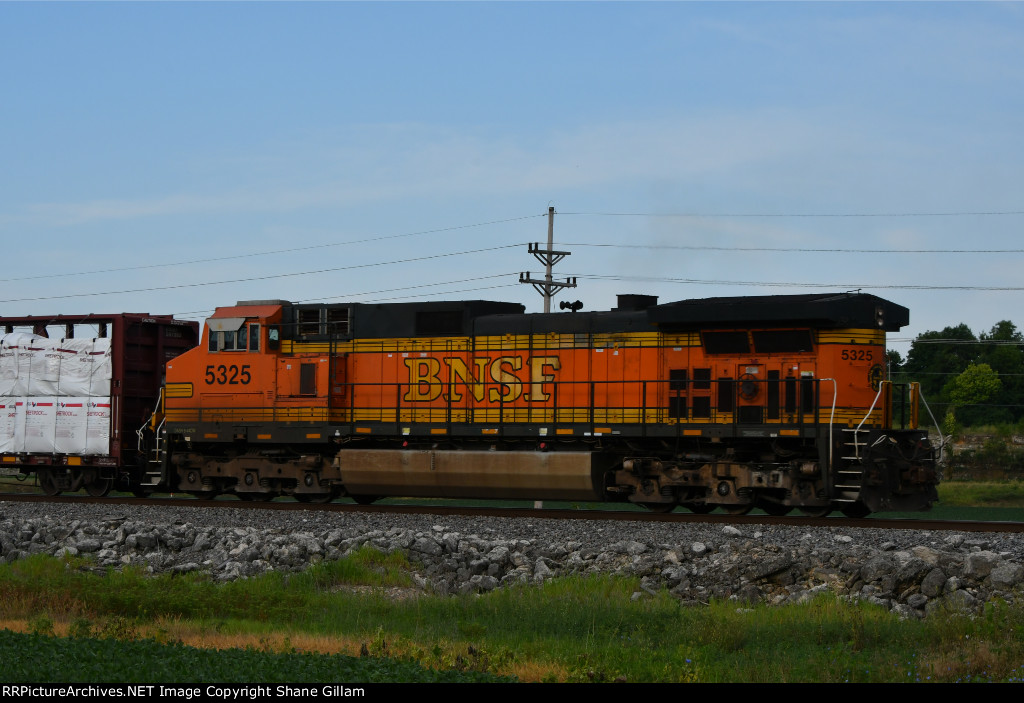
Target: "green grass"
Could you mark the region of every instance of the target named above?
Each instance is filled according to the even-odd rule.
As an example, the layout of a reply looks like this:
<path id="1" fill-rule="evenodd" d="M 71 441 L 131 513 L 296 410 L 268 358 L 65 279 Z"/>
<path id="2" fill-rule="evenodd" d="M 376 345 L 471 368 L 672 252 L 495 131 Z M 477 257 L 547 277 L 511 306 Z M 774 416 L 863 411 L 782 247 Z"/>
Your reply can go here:
<path id="1" fill-rule="evenodd" d="M 28 634 L 0 637 L 0 661 L 5 661 L 5 680 L 64 681 L 178 681 L 449 680 L 439 676 L 515 676 L 528 681 L 737 682 L 1012 681 L 1022 677 L 1024 607 L 991 606 L 981 618 L 939 612 L 922 621 L 901 621 L 883 609 L 826 595 L 804 605 L 748 607 L 738 602 L 713 602 L 705 606 L 683 606 L 666 592 L 633 600 L 639 589 L 637 579 L 607 576 L 569 577 L 537 585 L 503 589 L 479 596 L 395 598 L 378 590 L 352 591 L 353 586 L 402 587 L 411 567 L 400 557 L 363 550 L 351 558 L 291 575 L 274 574 L 218 585 L 197 574 L 149 577 L 131 570 L 98 574 L 82 568 L 88 561 L 36 556 L 0 566 L 0 617 L 7 623 L 21 622 Z M 222 640 L 235 643 L 227 650 L 199 655 L 178 641 L 194 634 L 202 646 L 223 646 Z M 304 642 L 341 643 L 330 656 L 317 653 Z M 72 669 L 58 667 L 53 661 L 89 662 Z M 101 668 L 103 660 L 121 663 L 113 668 Z M 198 669 L 197 656 L 210 666 Z M 178 664 L 150 665 L 165 659 Z M 55 630 L 72 637 L 52 637 Z"/>

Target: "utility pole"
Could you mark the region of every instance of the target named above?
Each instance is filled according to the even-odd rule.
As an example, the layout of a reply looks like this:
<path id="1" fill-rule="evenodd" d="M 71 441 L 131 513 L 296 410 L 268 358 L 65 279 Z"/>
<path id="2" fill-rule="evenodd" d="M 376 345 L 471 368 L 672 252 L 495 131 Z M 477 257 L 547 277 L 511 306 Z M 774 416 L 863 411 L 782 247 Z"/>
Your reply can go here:
<path id="1" fill-rule="evenodd" d="M 552 299 L 559 289 L 565 288 L 576 287 L 576 277 L 567 278 L 564 282 L 554 281 L 552 277 L 552 267 L 572 252 L 565 251 L 553 251 L 553 222 L 555 210 L 552 205 L 548 211 L 548 232 L 546 249 L 541 249 L 539 243 L 528 244 L 528 250 L 539 262 L 545 266 L 545 276 L 543 280 L 531 278 L 529 272 L 521 273 L 519 282 L 531 284 L 544 297 L 544 312 L 549 314 Z"/>
<path id="2" fill-rule="evenodd" d="M 531 278 L 529 272 L 521 273 L 519 282 L 531 284 L 544 297 L 544 313 L 551 313 L 551 300 L 560 289 L 565 288 L 576 287 L 576 277 L 567 278 L 564 282 L 554 281 L 552 275 L 552 267 L 572 252 L 565 251 L 553 251 L 553 223 L 555 211 L 554 206 L 549 206 L 548 213 L 548 224 L 547 245 L 546 249 L 541 249 L 539 243 L 528 244 L 528 250 L 545 268 L 545 276 L 543 280 Z M 534 508 L 540 510 L 543 506 L 543 501 L 534 501 Z"/>

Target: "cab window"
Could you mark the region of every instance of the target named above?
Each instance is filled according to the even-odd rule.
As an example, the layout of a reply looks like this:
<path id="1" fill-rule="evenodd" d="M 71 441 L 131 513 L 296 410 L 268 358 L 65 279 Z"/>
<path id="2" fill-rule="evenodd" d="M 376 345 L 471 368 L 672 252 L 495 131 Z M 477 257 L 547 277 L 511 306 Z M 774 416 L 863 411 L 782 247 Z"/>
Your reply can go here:
<path id="1" fill-rule="evenodd" d="M 229 351 L 259 351 L 260 343 L 260 323 L 249 323 L 240 325 L 237 329 L 223 329 L 217 330 L 210 328 L 209 333 L 208 350 L 212 352 Z"/>

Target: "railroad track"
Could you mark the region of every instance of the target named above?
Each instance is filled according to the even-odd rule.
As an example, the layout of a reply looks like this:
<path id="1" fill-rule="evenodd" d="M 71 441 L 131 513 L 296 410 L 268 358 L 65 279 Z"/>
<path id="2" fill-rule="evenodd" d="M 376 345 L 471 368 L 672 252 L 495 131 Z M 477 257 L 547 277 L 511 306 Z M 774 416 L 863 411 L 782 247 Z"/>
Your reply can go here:
<path id="1" fill-rule="evenodd" d="M 680 510 L 669 513 L 660 513 L 640 511 L 542 508 L 488 507 L 456 505 L 362 505 L 338 502 L 315 504 L 292 501 L 249 502 L 230 499 L 201 500 L 189 497 L 172 498 L 96 497 L 72 495 L 50 496 L 25 493 L 0 493 L 0 501 L 46 503 L 123 505 L 127 506 L 200 507 L 216 509 L 267 510 L 299 510 L 331 512 L 411 514 L 446 516 L 478 516 L 532 519 L 653 522 L 671 523 L 728 524 L 887 529 L 926 531 L 1001 532 L 1017 533 L 1024 532 L 1024 522 L 993 521 L 939 520 L 924 518 L 869 518 L 854 519 L 839 515 L 817 517 L 795 514 L 785 516 L 709 514 L 702 515 Z"/>

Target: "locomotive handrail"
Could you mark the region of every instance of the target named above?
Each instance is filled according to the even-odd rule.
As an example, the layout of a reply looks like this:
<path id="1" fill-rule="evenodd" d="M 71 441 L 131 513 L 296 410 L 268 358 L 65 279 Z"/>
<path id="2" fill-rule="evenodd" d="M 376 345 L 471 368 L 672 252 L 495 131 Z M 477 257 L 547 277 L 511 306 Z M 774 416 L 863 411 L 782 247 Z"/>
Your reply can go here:
<path id="1" fill-rule="evenodd" d="M 829 471 L 834 465 L 834 460 L 833 456 L 834 448 L 833 434 L 834 428 L 834 422 L 838 389 L 837 380 L 834 378 L 823 378 L 818 381 L 831 381 L 833 384 L 833 395 L 829 426 Z"/>
<path id="2" fill-rule="evenodd" d="M 710 388 L 693 388 L 697 384 L 691 380 L 684 389 L 676 387 L 679 395 L 667 390 L 673 381 L 665 379 L 597 380 L 550 382 L 545 392 L 550 396 L 540 402 L 533 401 L 525 391 L 517 399 L 508 398 L 508 383 L 478 383 L 474 392 L 450 398 L 439 395 L 422 403 L 409 400 L 409 383 L 343 382 L 345 405 L 177 407 L 170 410 L 167 420 L 172 423 L 266 421 L 296 423 L 328 422 L 347 425 L 351 435 L 365 433 L 364 423 L 389 423 L 396 435 L 408 434 L 409 423 L 445 424 L 450 432 L 465 423 L 494 423 L 498 436 L 513 428 L 532 424 L 587 425 L 590 433 L 610 424 L 634 425 L 647 436 L 664 433 L 665 426 L 674 425 L 677 435 L 687 426 L 731 424 L 737 427 L 752 425 L 796 427 L 803 433 L 825 422 L 824 409 L 829 408 L 828 422 L 860 420 L 859 429 L 871 416 L 878 404 L 861 420 L 862 409 L 838 405 L 838 379 L 802 379 L 804 386 L 785 387 L 784 394 L 752 403 L 735 399 L 739 386 L 733 382 L 727 392 L 719 378 L 706 381 Z M 833 399 L 829 406 L 822 405 L 820 387 L 823 380 L 833 381 Z M 502 386 L 506 388 L 490 402 L 484 400 L 485 387 L 491 391 Z M 761 386 L 771 386 L 773 380 L 757 380 Z M 731 403 L 721 397 L 721 393 L 732 393 Z M 691 402 L 698 398 L 706 399 L 699 407 Z M 680 404 L 669 402 L 678 397 L 685 400 Z M 613 387 L 619 389 L 613 397 L 609 392 Z M 829 459 L 823 448 L 822 462 Z M 753 408 L 761 412 L 742 413 Z"/>
<path id="3" fill-rule="evenodd" d="M 157 401 L 153 411 L 150 416 L 141 427 L 136 430 L 137 440 L 137 451 L 143 452 L 144 432 L 148 425 L 154 432 L 158 432 L 159 428 L 164 424 L 165 416 L 161 417 L 159 422 L 155 424 L 154 420 L 160 412 L 163 406 L 164 392 L 162 385 L 159 389 Z"/>
<path id="4" fill-rule="evenodd" d="M 932 412 L 922 391 L 921 391 L 919 387 L 917 391 L 919 396 L 924 403 L 939 436 L 939 456 L 936 461 L 941 465 L 944 461 L 944 449 L 947 440 L 941 431 L 941 429 Z"/>
<path id="5" fill-rule="evenodd" d="M 854 430 L 854 454 L 855 458 L 860 459 L 859 452 L 859 446 L 856 440 L 857 435 L 861 430 L 862 425 L 868 420 L 874 408 L 886 387 L 886 385 L 890 385 L 893 383 L 887 379 L 879 383 L 879 388 L 867 412 L 867 413 Z"/>

